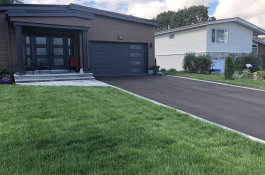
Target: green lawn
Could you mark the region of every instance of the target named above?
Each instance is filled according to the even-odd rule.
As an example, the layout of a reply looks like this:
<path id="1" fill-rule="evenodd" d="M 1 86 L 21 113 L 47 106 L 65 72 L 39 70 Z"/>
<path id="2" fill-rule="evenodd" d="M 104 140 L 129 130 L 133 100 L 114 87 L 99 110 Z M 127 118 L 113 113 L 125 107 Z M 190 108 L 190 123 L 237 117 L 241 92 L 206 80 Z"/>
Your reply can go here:
<path id="1" fill-rule="evenodd" d="M 173 72 L 165 72 L 170 75 L 174 75 L 184 77 L 193 78 L 197 79 L 210 81 L 223 83 L 235 85 L 248 87 L 261 89 L 265 89 L 265 81 L 260 81 L 249 79 L 244 79 L 236 78 L 233 80 L 225 80 L 223 75 L 222 74 L 218 75 L 214 74 L 199 74 L 184 72 L 177 72 L 171 73 Z"/>
<path id="2" fill-rule="evenodd" d="M 265 174 L 265 145 L 251 141 L 241 136 L 194 119 L 170 109 L 153 104 L 109 87 L 33 87 L 11 86 L 0 86 L 1 99 L 0 104 L 0 174 L 6 175 L 11 174 L 53 175 L 60 174 L 122 175 L 133 175 L 137 174 L 150 175 L 168 175 L 183 174 L 187 175 L 216 174 L 231 174 L 246 175 Z"/>

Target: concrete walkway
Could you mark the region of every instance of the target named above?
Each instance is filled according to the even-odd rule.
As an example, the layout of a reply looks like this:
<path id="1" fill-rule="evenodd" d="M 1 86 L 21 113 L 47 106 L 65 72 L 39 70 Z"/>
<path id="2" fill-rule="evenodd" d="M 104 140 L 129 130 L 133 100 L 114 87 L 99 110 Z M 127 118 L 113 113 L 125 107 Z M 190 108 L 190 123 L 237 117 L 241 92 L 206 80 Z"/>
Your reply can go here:
<path id="1" fill-rule="evenodd" d="M 36 86 L 85 86 L 89 87 L 94 86 L 109 86 L 109 85 L 103 82 L 96 80 L 73 80 L 71 81 L 56 81 L 40 82 L 23 83 L 17 83 L 17 85 Z"/>

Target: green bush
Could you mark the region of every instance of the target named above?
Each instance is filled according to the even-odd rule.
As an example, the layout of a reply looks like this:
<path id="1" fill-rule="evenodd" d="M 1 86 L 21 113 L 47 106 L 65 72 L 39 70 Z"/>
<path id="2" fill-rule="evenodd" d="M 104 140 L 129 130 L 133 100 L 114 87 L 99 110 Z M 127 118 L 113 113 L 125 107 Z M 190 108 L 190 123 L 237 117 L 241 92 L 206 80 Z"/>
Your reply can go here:
<path id="1" fill-rule="evenodd" d="M 167 71 L 169 72 L 173 72 L 171 73 L 177 72 L 177 70 L 173 68 L 172 68 Z"/>
<path id="2" fill-rule="evenodd" d="M 265 80 L 265 71 L 258 71 L 253 74 L 255 75 L 257 80 Z"/>
<path id="3" fill-rule="evenodd" d="M 234 69 L 234 65 L 233 61 L 231 57 L 228 57 L 225 62 L 225 71 L 224 73 L 225 79 L 231 80 L 233 79 Z"/>
<path id="4" fill-rule="evenodd" d="M 166 72 L 166 69 L 165 68 L 161 68 L 160 71 L 162 72 Z"/>
<path id="5" fill-rule="evenodd" d="M 196 61 L 195 66 L 197 67 L 197 71 L 200 73 L 209 73 L 212 65 L 213 63 L 211 59 L 210 55 L 206 54 L 207 55 L 201 55 L 197 56 L 196 60 L 199 60 L 197 61 Z"/>
<path id="6" fill-rule="evenodd" d="M 260 70 L 261 63 L 260 61 L 260 57 L 259 59 L 258 55 L 254 54 L 249 54 L 251 55 L 245 55 L 241 57 L 238 57 L 235 62 L 235 70 L 239 71 L 240 73 L 246 68 L 246 64 L 251 64 L 253 67 L 253 72 L 255 72 L 259 70 Z"/>
<path id="7" fill-rule="evenodd" d="M 186 71 L 190 72 L 195 73 L 197 70 L 195 65 L 196 55 L 195 53 L 186 53 L 183 61 L 183 69 Z"/>
<path id="8" fill-rule="evenodd" d="M 206 54 L 203 54 L 198 56 L 197 57 L 195 53 L 187 53 L 184 58 L 183 63 L 183 69 L 188 72 L 195 73 L 209 73 L 212 65 L 212 61 L 210 56 Z"/>
<path id="9" fill-rule="evenodd" d="M 253 79 L 253 73 L 250 73 L 252 72 L 248 69 L 244 69 L 240 78 L 245 79 Z"/>

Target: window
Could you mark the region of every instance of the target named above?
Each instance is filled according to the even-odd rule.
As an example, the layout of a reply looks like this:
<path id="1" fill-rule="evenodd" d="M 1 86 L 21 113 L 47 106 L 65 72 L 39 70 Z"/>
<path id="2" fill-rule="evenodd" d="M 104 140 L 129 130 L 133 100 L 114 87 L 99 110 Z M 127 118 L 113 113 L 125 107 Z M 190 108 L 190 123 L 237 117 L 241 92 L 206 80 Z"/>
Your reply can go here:
<path id="1" fill-rule="evenodd" d="M 47 55 L 47 49 L 45 48 L 36 48 L 36 54 L 39 55 L 44 56 L 42 55 Z"/>
<path id="2" fill-rule="evenodd" d="M 170 34 L 169 37 L 169 39 L 174 39 L 175 38 L 175 34 Z"/>
<path id="3" fill-rule="evenodd" d="M 26 43 L 27 45 L 30 44 L 30 37 L 28 36 L 26 36 Z"/>
<path id="4" fill-rule="evenodd" d="M 140 58 L 144 56 L 143 55 L 142 53 L 130 53 L 130 57 Z"/>
<path id="5" fill-rule="evenodd" d="M 36 37 L 36 44 L 41 45 L 46 45 L 46 37 Z"/>
<path id="6" fill-rule="evenodd" d="M 212 42 L 215 43 L 227 43 L 228 41 L 228 30 L 222 30 L 216 29 L 212 29 Z"/>
<path id="7" fill-rule="evenodd" d="M 252 45 L 252 53 L 254 54 L 258 54 L 258 46 L 256 45 Z"/>
<path id="8" fill-rule="evenodd" d="M 130 45 L 130 49 L 134 50 L 141 49 L 142 49 L 142 45 L 141 45 L 133 44 L 135 45 Z"/>
<path id="9" fill-rule="evenodd" d="M 63 45 L 63 38 L 53 38 L 53 45 Z"/>
<path id="10" fill-rule="evenodd" d="M 27 47 L 26 50 L 26 55 L 29 56 L 31 55 L 31 51 L 30 47 Z"/>
<path id="11" fill-rule="evenodd" d="M 54 48 L 54 55 L 63 55 L 64 54 L 63 49 L 64 48 Z"/>

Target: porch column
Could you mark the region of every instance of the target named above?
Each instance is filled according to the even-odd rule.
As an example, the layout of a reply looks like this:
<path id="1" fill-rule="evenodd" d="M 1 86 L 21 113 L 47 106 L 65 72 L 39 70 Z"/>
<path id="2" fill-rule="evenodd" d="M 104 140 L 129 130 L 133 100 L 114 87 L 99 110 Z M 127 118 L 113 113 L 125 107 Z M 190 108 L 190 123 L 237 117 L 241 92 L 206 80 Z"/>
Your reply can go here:
<path id="1" fill-rule="evenodd" d="M 82 37 L 82 32 L 79 32 L 79 54 L 80 68 L 80 73 L 84 73 L 83 68 L 84 67 L 83 64 L 83 55 L 82 40 L 83 40 Z"/>
<path id="2" fill-rule="evenodd" d="M 83 68 L 84 72 L 88 72 L 88 58 L 89 60 L 88 55 L 88 32 L 87 30 L 83 30 L 82 33 L 82 48 L 83 64 Z"/>
<path id="3" fill-rule="evenodd" d="M 25 74 L 25 69 L 23 55 L 23 49 L 22 34 L 22 27 L 20 25 L 16 25 L 15 27 L 16 39 L 16 44 L 17 54 L 18 66 L 18 70 L 19 74 Z"/>

